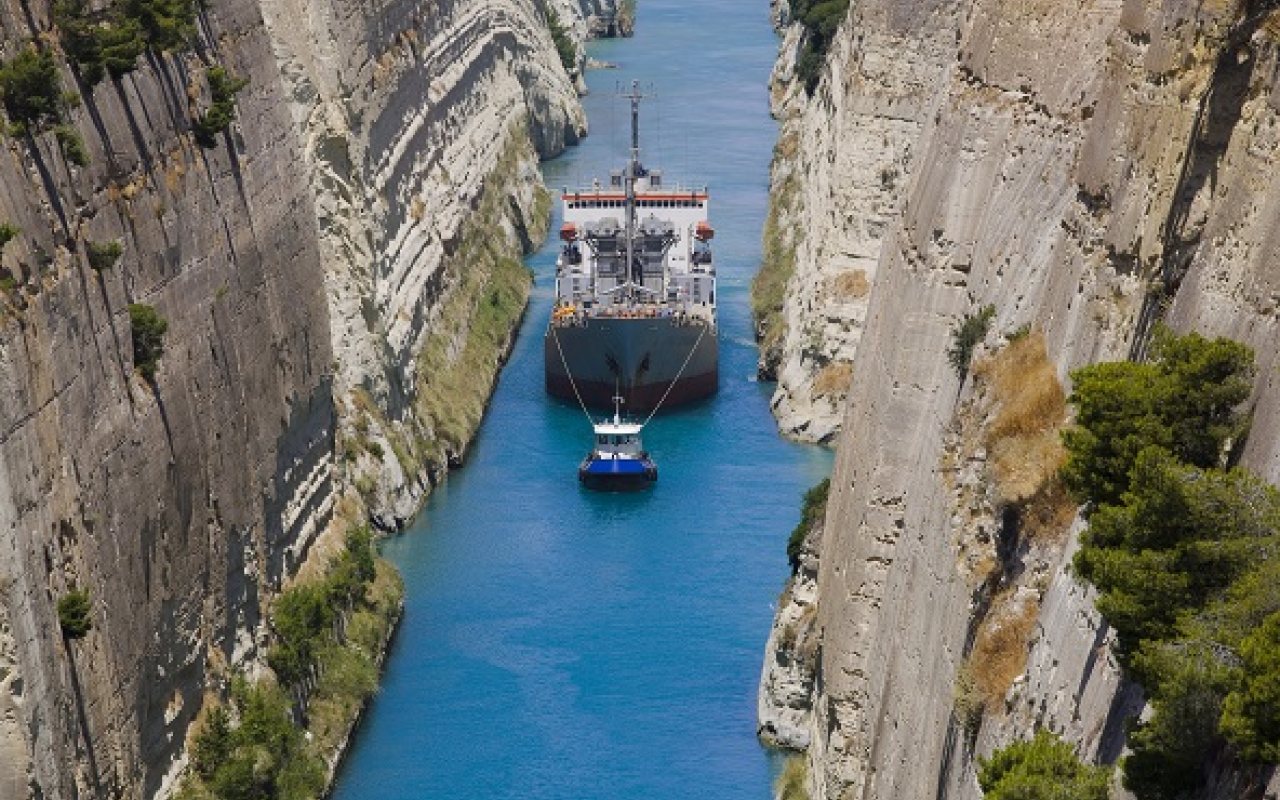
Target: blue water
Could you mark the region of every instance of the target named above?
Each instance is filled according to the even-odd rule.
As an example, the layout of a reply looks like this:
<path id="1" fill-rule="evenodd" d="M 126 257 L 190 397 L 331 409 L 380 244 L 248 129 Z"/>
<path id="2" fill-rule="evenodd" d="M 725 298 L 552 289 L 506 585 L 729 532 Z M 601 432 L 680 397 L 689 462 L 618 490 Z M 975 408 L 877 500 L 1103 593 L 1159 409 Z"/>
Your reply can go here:
<path id="1" fill-rule="evenodd" d="M 592 72 L 586 104 L 594 133 L 579 147 L 545 166 L 546 181 L 557 189 L 619 166 L 627 145 L 627 106 L 613 96 L 616 83 L 636 78 L 656 93 L 643 115 L 646 162 L 674 177 L 711 186 L 720 281 L 721 389 L 714 401 L 659 417 L 646 431 L 646 443 L 660 466 L 660 480 L 651 493 L 601 496 L 578 488 L 575 471 L 591 435 L 580 409 L 548 400 L 543 394 L 541 333 L 552 302 L 554 243 L 528 259 L 537 279 L 530 311 L 468 464 L 437 490 L 411 532 L 384 545 L 408 584 L 406 613 L 384 679 L 337 786 L 338 800 L 433 798 L 466 800 L 767 799 L 775 764 L 754 738 L 755 690 L 774 601 L 786 577 L 785 543 L 804 491 L 830 471 L 830 453 L 781 441 L 767 407 L 771 386 L 755 383 L 747 285 L 759 262 L 767 195 L 767 169 L 776 131 L 767 109 L 766 82 L 776 46 L 764 0 L 641 0 L 635 39 L 594 43 L 591 55 L 619 64 L 620 70 Z"/>

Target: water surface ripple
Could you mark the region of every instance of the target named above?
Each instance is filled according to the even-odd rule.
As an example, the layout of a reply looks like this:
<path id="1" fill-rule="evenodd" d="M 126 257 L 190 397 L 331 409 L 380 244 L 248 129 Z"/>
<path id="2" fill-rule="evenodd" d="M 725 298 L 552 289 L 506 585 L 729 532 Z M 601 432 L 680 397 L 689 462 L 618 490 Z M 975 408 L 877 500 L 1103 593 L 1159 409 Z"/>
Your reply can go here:
<path id="1" fill-rule="evenodd" d="M 636 78 L 655 93 L 642 116 L 645 161 L 673 178 L 711 186 L 720 280 L 721 391 L 711 402 L 660 417 L 645 432 L 661 471 L 653 492 L 631 496 L 596 495 L 580 489 L 574 473 L 591 433 L 579 409 L 547 400 L 542 391 L 541 332 L 550 307 L 555 255 L 554 241 L 528 260 L 537 278 L 529 313 L 468 464 L 438 489 L 411 531 L 383 547 L 407 580 L 407 611 L 378 694 L 361 728 L 336 790 L 338 800 L 429 798 L 468 800 L 768 799 L 774 764 L 754 738 L 754 699 L 763 645 L 786 570 L 785 539 L 797 519 L 800 494 L 830 470 L 828 452 L 781 441 L 767 409 L 770 387 L 752 382 L 756 353 L 751 337 L 747 286 L 759 262 L 769 163 L 777 129 L 768 114 L 766 83 L 777 44 L 764 0 L 640 0 L 637 37 L 591 44 L 590 54 L 620 67 L 590 73 L 587 106 L 593 135 L 543 169 L 549 186 L 573 185 L 621 165 L 628 141 L 626 104 L 612 96 L 618 83 Z"/>

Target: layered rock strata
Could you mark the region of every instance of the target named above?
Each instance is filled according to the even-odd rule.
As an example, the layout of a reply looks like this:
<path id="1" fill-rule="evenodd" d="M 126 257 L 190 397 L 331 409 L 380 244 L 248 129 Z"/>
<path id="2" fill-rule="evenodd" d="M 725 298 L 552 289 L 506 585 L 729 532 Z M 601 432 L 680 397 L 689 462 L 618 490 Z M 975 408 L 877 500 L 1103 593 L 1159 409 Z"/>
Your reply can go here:
<path id="1" fill-rule="evenodd" d="M 942 2 L 908 3 L 890 10 L 854 3 L 827 57 L 827 75 L 811 97 L 794 77 L 794 68 L 804 31 L 798 23 L 786 23 L 780 57 L 771 81 L 773 112 L 782 125 L 773 168 L 765 279 L 757 282 L 757 302 L 773 308 L 761 317 L 761 375 L 778 381 L 771 405 L 785 434 L 807 441 L 830 442 L 838 431 L 851 379 L 853 357 L 864 326 L 883 237 L 896 212 L 910 178 L 917 138 L 936 101 L 935 88 L 953 60 L 958 17 L 955 5 Z M 786 5 L 775 5 L 775 20 L 788 20 Z"/>
<path id="2" fill-rule="evenodd" d="M 813 798 L 979 798 L 973 759 L 1043 724 L 1066 735 L 1087 757 L 1110 763 L 1119 753 L 1124 721 L 1142 702 L 1121 679 L 1090 593 L 1067 572 L 1075 532 L 1062 548 L 1041 553 L 1043 578 L 1032 586 L 1039 609 L 1026 645 L 1026 668 L 1000 703 L 968 723 L 957 704 L 958 679 L 986 610 L 957 543 L 973 539 L 947 467 L 958 415 L 974 390 L 947 362 L 954 327 L 961 318 L 989 304 L 997 310 L 987 346 L 1026 326 L 1043 332 L 1049 360 L 1064 383 L 1070 368 L 1093 361 L 1141 356 L 1153 321 L 1245 341 L 1259 353 L 1253 427 L 1243 463 L 1275 484 L 1280 481 L 1276 370 L 1280 297 L 1272 231 L 1279 192 L 1271 165 L 1278 155 L 1280 19 L 1267 3 L 1150 3 L 854 0 L 819 93 L 836 95 L 811 129 L 847 130 L 855 110 L 878 102 L 883 89 L 861 81 L 867 60 L 891 62 L 903 73 L 940 69 L 934 82 L 922 82 L 907 114 L 881 111 L 886 126 L 910 117 L 918 129 L 906 144 L 887 136 L 856 158 L 864 165 L 878 165 L 905 146 L 913 153 L 873 257 L 875 277 L 853 367 L 817 575 L 816 627 L 822 642 L 809 727 Z M 837 242 L 866 223 L 817 215 L 804 217 L 805 238 Z M 790 313 L 812 326 L 809 308 L 797 302 Z M 838 60 L 858 48 L 872 48 L 861 61 Z"/>
<path id="3" fill-rule="evenodd" d="M 519 254 L 541 235 L 547 210 L 535 164 L 583 135 L 585 124 L 570 77 L 560 64 L 542 8 L 532 0 L 427 0 L 368 3 L 229 0 L 200 11 L 195 50 L 143 56 L 133 71 L 90 87 L 59 62 L 60 80 L 82 97 L 64 116 L 84 141 L 89 163 L 76 167 L 51 132 L 4 139 L 0 162 L 0 221 L 19 229 L 0 254 L 0 600 L 0 797 L 153 796 L 172 788 L 188 732 L 214 673 L 254 665 L 265 642 L 264 608 L 300 567 L 325 529 L 361 518 L 367 506 L 388 528 L 402 524 L 472 435 L 528 288 Z M 214 63 L 249 82 L 236 98 L 236 120 L 207 149 L 194 142 L 190 122 L 210 104 L 205 69 Z M 1 56 L 10 59 L 33 40 L 56 41 L 48 3 L 0 4 Z M 129 303 L 152 305 L 169 324 L 153 383 L 135 371 Z M 63 639 L 54 606 L 73 586 L 89 590 L 93 628 L 83 640 Z M 443 411 L 424 403 L 431 381 L 467 373 L 461 406 Z M 457 325 L 459 316 L 496 292 L 504 310 L 483 326 Z M 91 269 L 89 248 L 116 240 L 124 247 L 118 263 Z M 587 30 L 575 2 L 564 11 L 575 30 Z"/>

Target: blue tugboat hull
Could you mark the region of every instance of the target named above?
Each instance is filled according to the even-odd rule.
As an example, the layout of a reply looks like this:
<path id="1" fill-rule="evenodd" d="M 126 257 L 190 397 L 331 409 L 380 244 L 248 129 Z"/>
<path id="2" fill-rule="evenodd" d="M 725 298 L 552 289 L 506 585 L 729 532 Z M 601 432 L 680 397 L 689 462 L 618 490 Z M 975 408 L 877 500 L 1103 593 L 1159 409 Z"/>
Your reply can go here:
<path id="1" fill-rule="evenodd" d="M 646 488 L 657 480 L 657 468 L 653 461 L 648 459 L 594 459 L 587 457 L 579 468 L 579 481 L 589 489 L 609 491 L 633 491 Z"/>

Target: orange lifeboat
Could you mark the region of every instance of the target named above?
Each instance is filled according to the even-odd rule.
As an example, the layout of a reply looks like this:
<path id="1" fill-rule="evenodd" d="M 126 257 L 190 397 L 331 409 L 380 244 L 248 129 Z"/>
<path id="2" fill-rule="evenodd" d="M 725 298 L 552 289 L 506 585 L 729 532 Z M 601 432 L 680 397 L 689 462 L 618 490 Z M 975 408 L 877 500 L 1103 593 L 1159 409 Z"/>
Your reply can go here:
<path id="1" fill-rule="evenodd" d="M 695 230 L 695 238 L 701 241 L 708 241 L 714 238 L 715 232 L 710 223 L 704 220 L 697 223 Z"/>
<path id="2" fill-rule="evenodd" d="M 560 232 L 560 238 L 566 242 L 572 242 L 578 239 L 578 232 L 577 225 L 572 222 L 567 222 L 562 225 Z"/>

